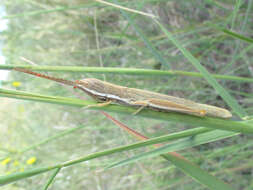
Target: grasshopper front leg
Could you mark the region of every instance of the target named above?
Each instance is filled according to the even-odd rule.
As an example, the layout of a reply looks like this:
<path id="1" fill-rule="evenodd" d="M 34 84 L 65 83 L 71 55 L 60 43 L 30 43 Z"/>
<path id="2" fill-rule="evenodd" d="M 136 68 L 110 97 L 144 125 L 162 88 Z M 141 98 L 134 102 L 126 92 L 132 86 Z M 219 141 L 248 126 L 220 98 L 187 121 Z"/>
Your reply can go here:
<path id="1" fill-rule="evenodd" d="M 112 101 L 110 100 L 105 102 L 92 105 L 85 106 L 83 109 L 86 109 L 94 107 L 103 107 L 108 105 L 112 103 Z"/>
<path id="2" fill-rule="evenodd" d="M 138 114 L 140 111 L 149 105 L 149 102 L 147 101 L 135 101 L 137 102 L 133 102 L 132 104 L 137 105 L 141 105 L 141 107 L 136 110 L 133 114 L 134 115 Z"/>

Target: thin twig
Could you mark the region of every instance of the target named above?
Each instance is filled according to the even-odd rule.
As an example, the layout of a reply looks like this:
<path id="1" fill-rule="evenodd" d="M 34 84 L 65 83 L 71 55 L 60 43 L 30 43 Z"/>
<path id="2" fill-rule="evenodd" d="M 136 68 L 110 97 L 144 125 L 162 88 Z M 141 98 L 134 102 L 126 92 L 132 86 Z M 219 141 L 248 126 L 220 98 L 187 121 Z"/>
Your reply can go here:
<path id="1" fill-rule="evenodd" d="M 125 7 L 115 4 L 111 3 L 101 0 L 94 0 L 100 3 L 104 4 L 120 9 L 130 12 L 131 12 L 142 15 L 147 16 L 153 18 L 157 18 L 157 16 L 151 14 L 136 10 Z"/>

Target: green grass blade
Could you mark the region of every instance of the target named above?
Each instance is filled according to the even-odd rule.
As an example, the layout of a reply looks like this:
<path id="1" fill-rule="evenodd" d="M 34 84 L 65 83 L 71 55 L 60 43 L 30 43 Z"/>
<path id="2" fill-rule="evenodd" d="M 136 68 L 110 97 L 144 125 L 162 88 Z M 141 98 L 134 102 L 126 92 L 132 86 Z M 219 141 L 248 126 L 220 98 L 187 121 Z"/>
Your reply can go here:
<path id="1" fill-rule="evenodd" d="M 163 154 L 162 157 L 168 160 L 174 164 L 175 165 L 181 170 L 185 173 L 190 176 L 201 184 L 205 185 L 207 187 L 211 190 L 215 189 L 228 190 L 233 190 L 233 188 L 231 186 L 220 180 L 214 176 L 208 173 L 204 170 L 203 170 L 196 165 L 182 159 L 183 158 L 173 156 L 169 154 Z"/>
<path id="2" fill-rule="evenodd" d="M 25 148 L 20 150 L 19 152 L 18 150 L 18 154 L 21 154 L 28 151 L 36 148 L 40 146 L 48 143 L 53 141 L 54 140 L 58 139 L 66 135 L 70 135 L 69 134 L 81 129 L 85 127 L 82 125 L 80 126 L 66 130 L 66 131 L 60 133 L 45 139 L 37 143 Z"/>
<path id="3" fill-rule="evenodd" d="M 200 63 L 188 50 L 184 48 L 162 24 L 158 21 L 157 22 L 157 23 L 160 27 L 162 31 L 166 34 L 167 38 L 175 44 L 175 45 L 190 62 L 196 69 L 198 69 L 203 76 L 207 81 L 219 94 L 223 99 L 233 110 L 238 116 L 242 118 L 243 117 L 247 115 L 247 114 L 245 111 L 229 93 L 218 83 Z"/>
<path id="4" fill-rule="evenodd" d="M 74 160 L 71 160 L 67 162 L 48 167 L 34 169 L 23 172 L 20 172 L 4 176 L 0 176 L 0 185 L 4 185 L 13 182 L 30 177 L 41 174 L 45 172 L 48 172 L 56 168 L 60 169 L 59 168 L 71 166 L 85 161 L 97 158 L 119 152 L 135 149 L 146 146 L 156 144 L 161 142 L 165 142 L 170 140 L 177 139 L 202 133 L 203 133 L 209 130 L 208 129 L 202 128 L 195 128 L 197 129 L 192 129 L 160 137 L 154 138 L 139 142 L 131 144 L 110 149 L 103 151 L 90 154 Z"/>
<path id="5" fill-rule="evenodd" d="M 92 67 L 70 66 L 45 66 L 23 65 L 0 65 L 0 69 L 5 70 L 11 70 L 14 68 L 20 68 L 29 69 L 35 71 L 41 71 L 62 72 L 66 72 L 95 73 L 99 73 L 103 74 L 107 73 L 120 74 L 143 75 L 158 76 L 183 76 L 196 77 L 203 78 L 203 76 L 201 73 L 176 70 L 156 70 L 148 69 L 126 68 L 104 67 Z M 230 75 L 224 75 L 212 74 L 211 76 L 218 79 L 227 80 L 238 82 L 244 82 L 253 83 L 253 78 L 241 77 L 234 76 Z"/>
<path id="6" fill-rule="evenodd" d="M 117 147 L 112 149 L 110 149 L 103 151 L 90 154 L 83 157 L 60 164 L 55 165 L 53 166 L 40 168 L 29 170 L 24 172 L 20 172 L 4 176 L 0 176 L 0 185 L 3 185 L 23 179 L 37 175 L 50 171 L 57 168 L 61 168 L 70 166 L 89 160 L 97 158 L 115 153 L 121 152 L 123 151 L 135 149 L 143 146 L 148 141 L 154 141 L 153 142 L 149 144 L 157 144 L 158 140 L 157 142 L 152 139 L 148 139 L 150 140 L 147 140 L 132 144 L 124 146 Z M 195 141 L 199 142 L 201 140 L 197 140 L 195 139 L 199 136 L 197 134 L 196 138 L 189 138 L 185 140 L 189 140 L 192 141 L 187 144 L 191 146 L 192 142 L 193 139 L 196 145 L 197 144 Z M 220 133 L 228 133 L 235 134 L 235 133 L 220 131 Z M 206 137 L 202 138 L 202 140 L 207 139 Z M 211 136 L 214 137 L 213 133 Z M 217 133 L 217 129 L 215 132 Z M 175 146 L 174 149 L 176 149 Z M 157 151 L 157 149 L 154 150 Z M 221 134 L 220 137 L 221 139 Z"/>
<path id="7" fill-rule="evenodd" d="M 52 183 L 54 179 L 61 169 L 62 168 L 56 168 L 52 175 L 46 184 L 43 188 L 43 190 L 47 190 L 50 184 L 52 184 Z"/>
<path id="8" fill-rule="evenodd" d="M 16 154 L 20 155 L 26 152 L 37 148 L 38 147 L 51 142 L 64 136 L 74 132 L 83 128 L 85 127 L 82 125 L 74 128 L 69 129 L 65 131 L 50 137 L 40 141 L 41 142 L 39 142 L 27 147 L 20 150 L 15 151 L 15 155 Z M 1 158 L 0 159 L 1 160 L 3 160 L 12 155 L 13 155 L 13 151 L 12 153 L 6 155 L 5 157 Z"/>
<path id="9" fill-rule="evenodd" d="M 50 167 L 39 168 L 23 172 L 19 172 L 17 173 L 4 176 L 0 176 L 0 185 L 4 185 L 13 182 L 30 177 L 41 174 L 45 172 L 48 172 L 52 170 L 57 168 L 58 169 L 57 171 L 61 168 L 70 166 L 89 160 L 97 158 L 115 153 L 133 149 L 137 148 L 138 146 L 135 145 L 146 143 L 148 141 L 153 141 L 152 143 L 155 144 L 159 141 L 155 142 L 152 140 L 154 139 L 150 139 L 148 140 L 139 142 L 134 144 L 118 147 L 111 149 L 95 153 L 89 155 L 73 160 L 60 164 L 55 165 Z M 182 166 L 182 170 L 183 169 L 187 171 L 187 166 Z M 188 164 L 186 163 L 180 163 L 182 164 Z M 197 170 L 198 171 L 196 167 L 197 167 L 196 165 L 195 170 Z M 195 168 L 193 168 L 188 169 L 191 170 Z M 172 159 L 176 159 L 174 158 L 169 158 Z M 181 164 L 179 163 L 178 163 L 179 166 Z M 170 157 L 165 156 L 168 158 Z M 189 162 L 188 165 L 190 164 Z M 193 172 L 195 171 L 190 171 Z M 203 170 L 202 173 L 204 172 Z"/>
<path id="10" fill-rule="evenodd" d="M 147 109 L 144 109 L 136 115 L 139 116 L 174 122 L 184 123 L 188 125 L 208 127 L 209 128 L 216 129 L 225 130 L 244 133 L 249 134 L 253 133 L 253 125 L 244 123 L 239 121 L 235 121 L 217 118 L 209 117 L 199 117 L 180 113 L 172 112 L 159 112 Z M 53 96 L 45 96 L 38 94 L 19 91 L 2 89 L 0 87 L 0 96 L 5 97 L 20 99 L 36 101 L 42 102 L 49 103 L 64 105 L 79 107 L 84 107 L 90 105 L 96 105 L 97 103 L 93 101 L 86 101 L 74 98 L 59 97 Z M 102 107 L 91 107 L 91 109 L 108 111 L 113 112 L 133 115 L 136 109 L 132 107 L 120 105 L 109 105 Z"/>
<path id="11" fill-rule="evenodd" d="M 246 42 L 251 43 L 253 43 L 253 39 L 251 38 L 249 38 L 239 34 L 227 29 L 218 29 L 220 30 L 226 34 L 234 38 L 239 39 Z"/>
<path id="12" fill-rule="evenodd" d="M 155 139 L 151 139 L 127 145 L 114 148 L 99 152 L 94 153 L 72 160 L 65 162 L 61 164 L 57 164 L 53 166 L 34 169 L 22 172 L 18 172 L 13 174 L 11 174 L 4 176 L 0 176 L 0 185 L 3 185 L 23 179 L 37 175 L 50 171 L 57 168 L 61 168 L 71 166 L 85 161 L 90 160 L 101 157 L 124 151 L 131 150 L 145 146 L 159 143 L 160 142 L 164 142 L 170 140 L 179 138 L 184 136 L 183 132 L 179 132 L 179 133 L 167 135 L 166 139 L 164 135 L 160 140 L 159 137 Z M 198 128 L 200 129 L 196 129 L 188 130 L 187 136 L 196 134 L 206 132 L 204 128 Z M 201 140 L 195 140 L 196 138 L 201 139 L 198 135 L 195 135 L 193 139 L 189 137 L 185 140 L 188 141 L 188 146 L 190 146 L 193 144 L 192 140 L 196 143 L 195 141 L 199 142 Z M 203 139 L 207 139 L 206 135 L 202 137 L 202 141 L 203 143 Z M 213 139 L 214 141 L 215 139 L 213 134 L 211 135 Z M 220 133 L 226 133 L 223 131 L 218 131 Z M 226 132 L 227 133 L 235 134 L 236 133 Z M 213 131 L 217 134 L 217 130 Z M 205 142 L 210 142 L 211 140 L 207 141 Z M 178 149 L 176 148 L 174 147 L 174 149 Z M 221 134 L 220 137 L 221 139 Z"/>
<path id="13" fill-rule="evenodd" d="M 216 131 L 213 131 L 187 138 L 177 141 L 156 149 L 133 157 L 116 163 L 109 166 L 104 169 L 108 169 L 125 165 L 133 163 L 140 160 L 149 158 L 157 156 L 161 156 L 174 164 L 178 168 L 191 177 L 200 183 L 206 186 L 210 189 L 223 189 L 228 190 L 232 188 L 227 184 L 203 170 L 196 165 L 190 162 L 179 156 L 175 156 L 171 154 L 166 154 L 164 153 L 181 150 L 193 147 L 199 145 L 218 140 L 238 135 L 238 133 L 214 130 Z"/>
<path id="14" fill-rule="evenodd" d="M 44 173 L 52 170 L 58 167 L 56 166 L 54 167 L 45 167 L 41 168 L 33 169 L 27 171 L 14 173 L 15 174 L 11 174 L 4 176 L 0 176 L 0 186 L 2 186 L 19 180 L 27 178 Z"/>
<path id="15" fill-rule="evenodd" d="M 136 32 L 143 41 L 146 46 L 157 60 L 164 65 L 167 65 L 168 68 L 170 68 L 167 61 L 163 58 L 163 57 L 156 49 L 144 34 L 141 30 L 135 23 L 134 21 L 129 15 L 126 11 L 120 10 L 125 19 L 127 20 L 130 25 L 131 23 L 131 25 Z M 113 1 L 117 3 L 119 2 L 116 0 Z"/>
<path id="16" fill-rule="evenodd" d="M 236 0 L 234 8 L 232 12 L 231 18 L 232 16 L 231 20 L 232 24 L 231 22 L 231 28 L 234 28 L 236 19 L 237 14 L 238 16 L 239 9 L 241 5 L 242 1 L 240 0 Z"/>
<path id="17" fill-rule="evenodd" d="M 229 132 L 227 131 L 215 130 L 213 131 L 207 132 L 204 134 L 200 134 L 192 137 L 188 137 L 184 139 L 179 140 L 164 146 L 154 149 L 154 150 L 143 153 L 113 164 L 105 168 L 107 169 L 121 166 L 136 162 L 141 160 L 158 156 L 165 153 L 177 151 L 194 147 L 200 145 L 230 137 L 238 135 L 240 133 Z"/>

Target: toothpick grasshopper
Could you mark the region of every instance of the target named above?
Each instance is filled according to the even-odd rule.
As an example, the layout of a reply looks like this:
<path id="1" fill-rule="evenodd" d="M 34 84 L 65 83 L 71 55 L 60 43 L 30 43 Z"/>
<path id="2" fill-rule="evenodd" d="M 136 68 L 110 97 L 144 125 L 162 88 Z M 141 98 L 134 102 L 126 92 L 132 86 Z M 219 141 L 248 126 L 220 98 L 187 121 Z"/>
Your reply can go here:
<path id="1" fill-rule="evenodd" d="M 148 108 L 159 111 L 170 112 L 178 112 L 198 116 L 208 116 L 224 118 L 229 118 L 233 116 L 228 110 L 214 106 L 203 104 L 198 103 L 185 99 L 167 95 L 139 89 L 126 87 L 117 85 L 107 82 L 102 81 L 94 78 L 88 78 L 80 80 L 75 81 L 75 82 L 45 75 L 38 73 L 25 69 L 18 68 L 14 68 L 14 70 L 30 74 L 51 80 L 80 89 L 92 97 L 99 102 L 104 102 L 99 105 L 106 105 L 112 103 L 121 104 L 131 106 L 138 108 L 137 112 L 144 108 Z"/>

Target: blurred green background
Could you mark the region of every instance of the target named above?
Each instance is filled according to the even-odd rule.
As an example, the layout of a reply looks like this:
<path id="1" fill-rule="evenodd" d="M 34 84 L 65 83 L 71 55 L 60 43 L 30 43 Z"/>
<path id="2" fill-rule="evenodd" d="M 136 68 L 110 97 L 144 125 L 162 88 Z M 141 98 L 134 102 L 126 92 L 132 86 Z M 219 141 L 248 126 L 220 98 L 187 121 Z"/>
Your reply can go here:
<path id="1" fill-rule="evenodd" d="M 83 66 L 137 68 L 161 70 L 170 70 L 197 71 L 172 43 L 166 37 L 159 27 L 151 18 L 130 12 L 126 12 L 95 1 L 74 1 L 2 0 L 0 5 L 5 8 L 6 14 L 0 21 L 8 20 L 8 28 L 0 33 L 0 38 L 3 42 L 2 51 L 8 65 L 28 64 L 23 58 L 30 60 L 37 65 L 62 66 Z M 0 116 L 1 123 L 0 154 L 0 174 L 2 175 L 66 161 L 91 153 L 135 142 L 134 138 L 117 127 L 97 111 L 87 110 L 65 106 L 11 99 L 1 97 Z M 185 1 L 146 0 L 132 1 L 112 1 L 110 2 L 158 16 L 161 22 L 178 39 L 180 43 L 192 53 L 210 73 L 215 74 L 239 76 L 253 78 L 253 45 L 228 35 L 216 28 L 221 26 L 247 37 L 252 37 L 253 29 L 252 0 L 225 0 L 221 1 L 209 0 L 195 1 L 191 0 Z M 102 172 L 103 167 L 141 152 L 149 150 L 149 147 L 136 150 L 120 153 L 82 163 L 62 170 L 56 177 L 50 189 L 148 189 L 199 190 L 206 189 L 177 169 L 167 161 L 158 157 Z M 238 189 L 253 189 L 252 172 L 252 135 L 240 135 L 234 137 L 188 149 L 180 152 L 184 156 L 204 169 Z M 156 76 L 55 72 L 50 72 L 52 76 L 73 80 L 92 77 L 125 86 L 143 89 L 168 94 L 230 109 L 218 94 L 203 78 L 182 76 Z M 76 97 L 72 91 L 54 82 L 11 71 L 7 80 L 2 81 L 2 87 L 49 95 Z M 114 113 L 112 116 L 134 129 L 149 137 L 154 137 L 186 129 L 192 126 Z M 233 96 L 249 115 L 253 115 L 253 83 L 218 80 L 221 85 Z M 52 173 L 45 173 L 40 175 L 2 187 L 3 190 L 27 189 L 40 189 Z M 73 128 L 73 131 L 42 145 L 25 151 L 29 147 Z M 90 98 L 80 92 L 84 98 Z"/>

